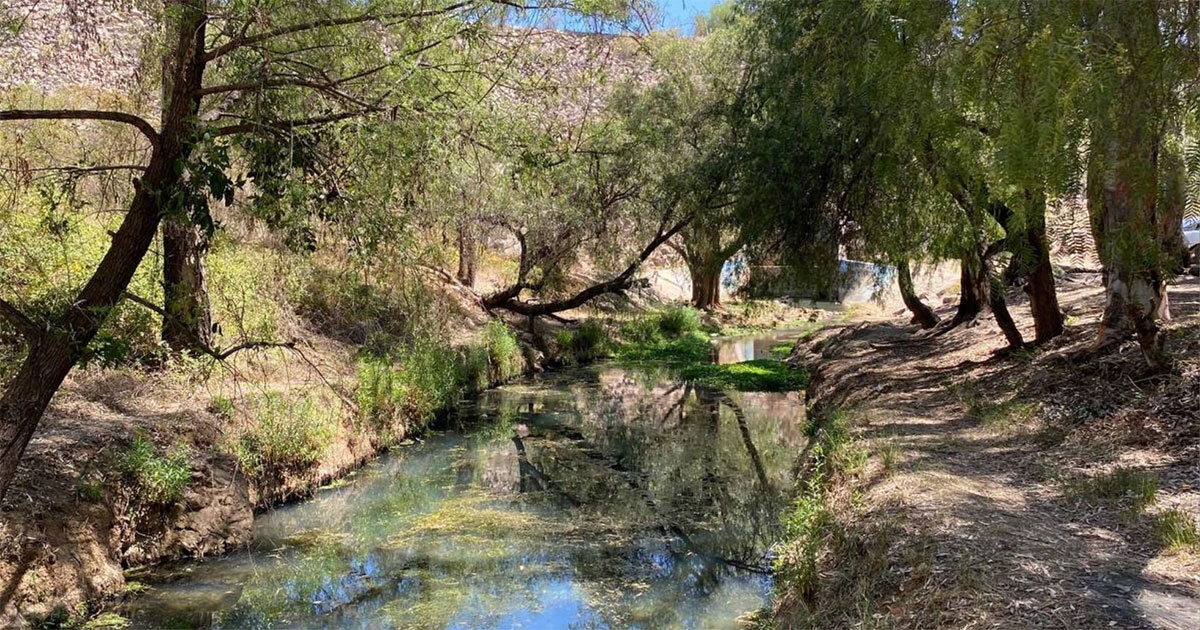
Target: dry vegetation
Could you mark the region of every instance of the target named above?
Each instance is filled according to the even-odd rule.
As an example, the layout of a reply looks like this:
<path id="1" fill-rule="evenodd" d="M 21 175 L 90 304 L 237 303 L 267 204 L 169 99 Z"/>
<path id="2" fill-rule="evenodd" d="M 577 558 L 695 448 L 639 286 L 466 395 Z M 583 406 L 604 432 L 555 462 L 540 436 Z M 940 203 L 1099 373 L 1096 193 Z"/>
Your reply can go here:
<path id="1" fill-rule="evenodd" d="M 1074 320 L 1066 335 L 1038 352 L 999 352 L 1002 343 L 985 324 L 931 339 L 915 339 L 913 328 L 880 321 L 826 328 L 792 358 L 812 366 L 814 407 L 846 410 L 857 447 L 872 454 L 866 465 L 848 470 L 826 491 L 830 522 L 816 531 L 816 578 L 804 589 L 783 593 L 777 612 L 782 625 L 793 627 L 944 627 L 1189 628 L 1200 615 L 1200 552 L 1194 541 L 1200 504 L 1196 464 L 1200 449 L 1200 281 L 1182 280 L 1170 291 L 1175 318 L 1167 326 L 1179 371 L 1170 375 L 1150 375 L 1134 346 L 1099 361 L 1072 365 L 1069 353 L 1089 343 L 1104 297 L 1089 276 L 1068 276 L 1062 280 L 1062 299 Z"/>

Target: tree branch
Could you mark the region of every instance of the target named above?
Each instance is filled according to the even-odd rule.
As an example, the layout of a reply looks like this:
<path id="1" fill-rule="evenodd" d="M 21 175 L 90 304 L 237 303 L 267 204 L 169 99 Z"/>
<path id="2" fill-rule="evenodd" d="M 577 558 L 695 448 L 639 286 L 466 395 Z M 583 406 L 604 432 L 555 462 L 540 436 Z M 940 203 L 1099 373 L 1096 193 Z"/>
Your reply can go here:
<path id="1" fill-rule="evenodd" d="M 405 13 L 368 13 L 338 18 L 331 18 L 283 27 L 248 36 L 243 34 L 216 48 L 204 53 L 205 62 L 210 62 L 237 49 L 279 37 L 318 29 L 372 22 L 430 17 L 449 13 L 468 6 L 473 3 L 464 1 L 451 4 L 441 8 Z"/>
<path id="2" fill-rule="evenodd" d="M 627 268 L 614 278 L 597 284 L 580 291 L 571 297 L 556 301 L 540 303 L 519 300 L 510 292 L 513 287 L 484 298 L 484 306 L 488 309 L 501 309 L 527 316 L 546 315 L 576 308 L 601 295 L 623 291 L 633 285 L 633 276 L 641 266 L 658 248 L 690 223 L 695 215 L 689 214 L 668 229 L 660 228 L 655 238 L 643 248 L 638 257 Z M 663 227 L 667 224 L 664 217 Z"/>
<path id="3" fill-rule="evenodd" d="M 143 133 L 153 144 L 158 144 L 158 134 L 156 129 L 146 120 L 136 115 L 124 112 L 99 110 L 8 110 L 0 111 L 0 121 L 12 120 L 99 120 L 125 123 L 133 126 Z"/>
<path id="4" fill-rule="evenodd" d="M 19 333 L 28 339 L 33 339 L 42 332 L 36 323 L 15 306 L 0 297 L 0 317 L 7 321 L 16 328 Z"/>
<path id="5" fill-rule="evenodd" d="M 302 119 L 267 121 L 251 121 L 223 126 L 215 130 L 215 136 L 224 136 L 242 133 L 271 132 L 283 132 L 299 127 L 312 126 L 345 120 L 374 113 L 379 113 L 386 110 L 379 108 L 365 108 L 321 116 Z"/>

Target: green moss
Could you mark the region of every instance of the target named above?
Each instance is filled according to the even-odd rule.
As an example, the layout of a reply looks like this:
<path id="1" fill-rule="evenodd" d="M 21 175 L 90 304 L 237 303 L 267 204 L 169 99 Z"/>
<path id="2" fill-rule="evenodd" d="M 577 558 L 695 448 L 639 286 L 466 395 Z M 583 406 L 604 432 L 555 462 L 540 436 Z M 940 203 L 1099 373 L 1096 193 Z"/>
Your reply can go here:
<path id="1" fill-rule="evenodd" d="M 781 359 L 787 358 L 791 354 L 794 344 L 785 342 L 786 343 L 781 343 L 772 345 L 769 350 L 770 354 L 774 357 Z"/>
<path id="2" fill-rule="evenodd" d="M 804 372 L 791 368 L 782 361 L 766 359 L 723 365 L 708 364 L 687 366 L 680 370 L 680 376 L 699 385 L 721 389 L 733 389 L 739 391 L 790 391 L 802 389 L 807 383 L 807 376 Z"/>
<path id="3" fill-rule="evenodd" d="M 131 623 L 129 620 L 116 613 L 110 612 L 104 612 L 83 623 L 81 627 L 84 630 L 110 630 L 130 627 Z"/>

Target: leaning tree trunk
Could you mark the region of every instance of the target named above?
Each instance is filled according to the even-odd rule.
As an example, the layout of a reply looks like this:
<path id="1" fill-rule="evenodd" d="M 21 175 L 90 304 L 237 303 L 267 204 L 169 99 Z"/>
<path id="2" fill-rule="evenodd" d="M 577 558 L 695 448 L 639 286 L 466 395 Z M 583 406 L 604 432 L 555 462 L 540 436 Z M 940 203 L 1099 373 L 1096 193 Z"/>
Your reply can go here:
<path id="1" fill-rule="evenodd" d="M 912 314 L 912 321 L 925 329 L 933 328 L 939 323 L 939 319 L 932 309 L 925 305 L 916 294 L 909 264 L 906 259 L 896 263 L 899 288 L 903 302 Z"/>
<path id="2" fill-rule="evenodd" d="M 951 325 L 955 326 L 974 321 L 983 311 L 989 300 L 986 279 L 986 275 L 980 267 L 978 255 L 972 254 L 963 257 L 960 261 L 960 300 Z"/>
<path id="3" fill-rule="evenodd" d="M 698 309 L 711 309 L 721 304 L 720 293 L 720 275 L 723 262 L 715 265 L 711 264 L 689 264 L 692 286 L 691 301 L 693 306 Z"/>
<path id="4" fill-rule="evenodd" d="M 457 280 L 468 287 L 474 287 L 477 273 L 478 245 L 472 226 L 465 223 L 459 225 L 457 239 L 459 259 L 456 276 Z"/>
<path id="5" fill-rule="evenodd" d="M 1008 310 L 1002 284 L 991 277 L 990 262 L 986 247 L 981 244 L 974 251 L 963 259 L 960 280 L 961 295 L 958 310 L 954 319 L 951 323 L 951 327 L 974 321 L 986 310 L 990 310 L 1003 333 L 1010 347 L 1020 347 L 1024 345 L 1023 338 Z"/>
<path id="6" fill-rule="evenodd" d="M 174 351 L 188 350 L 200 353 L 212 347 L 212 321 L 206 281 L 205 253 L 200 228 L 183 219 L 168 217 L 163 220 L 162 225 L 164 312 L 162 335 L 163 341 Z"/>
<path id="7" fill-rule="evenodd" d="M 170 190 L 179 184 L 178 162 L 189 156 L 193 122 L 198 111 L 198 98 L 204 67 L 205 19 L 202 5 L 189 2 L 181 13 L 172 53 L 178 70 L 159 133 L 147 167 L 137 184 L 130 206 L 121 224 L 112 237 L 110 246 L 91 277 L 68 308 L 54 320 L 46 330 L 30 338 L 27 357 L 0 397 L 0 497 L 2 501 L 14 477 L 22 455 L 53 396 L 123 294 L 149 248 L 158 229 L 162 214 L 161 191 Z"/>
<path id="8" fill-rule="evenodd" d="M 1035 328 L 1035 343 L 1040 344 L 1061 335 L 1064 329 L 1064 319 L 1057 298 L 1048 242 L 1046 236 L 1045 211 L 1045 197 L 1039 195 L 1031 199 L 1025 219 L 1024 232 L 1026 262 L 1023 266 L 1025 270 L 1025 290 L 1030 299 L 1030 306 Z"/>

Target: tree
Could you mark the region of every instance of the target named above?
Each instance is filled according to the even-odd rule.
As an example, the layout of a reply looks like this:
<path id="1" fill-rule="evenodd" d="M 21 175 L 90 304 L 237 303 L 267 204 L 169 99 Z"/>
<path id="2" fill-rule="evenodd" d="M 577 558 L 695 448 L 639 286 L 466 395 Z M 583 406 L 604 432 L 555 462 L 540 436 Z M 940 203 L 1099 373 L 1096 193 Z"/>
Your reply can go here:
<path id="1" fill-rule="evenodd" d="M 353 120 L 388 121 L 429 115 L 444 94 L 439 65 L 427 59 L 451 41 L 478 33 L 496 16 L 511 11 L 511 6 L 482 0 L 431 5 L 400 2 L 347 3 L 339 2 L 223 2 L 204 0 L 169 0 L 161 16 L 168 34 L 162 44 L 167 89 L 157 126 L 136 113 L 104 110 L 0 110 L 0 121 L 87 120 L 126 124 L 139 130 L 150 147 L 150 157 L 135 183 L 132 200 L 106 254 L 70 305 L 46 321 L 34 320 L 14 304 L 0 299 L 0 315 L 25 339 L 26 357 L 0 397 L 0 499 L 7 490 L 25 448 L 52 397 L 115 306 L 125 296 L 128 283 L 145 256 L 164 218 L 203 230 L 212 228 L 208 199 L 230 199 L 235 181 L 229 174 L 228 148 L 232 142 L 253 151 Z M 174 308 L 193 314 L 199 300 L 185 300 Z M 201 286 L 184 276 L 171 278 L 177 286 Z M 179 235 L 190 244 L 191 233 Z M 227 354 L 210 348 L 215 357 Z"/>
<path id="2" fill-rule="evenodd" d="M 1169 367 L 1156 319 L 1168 312 L 1166 281 L 1169 270 L 1177 266 L 1175 238 L 1181 216 L 1174 195 L 1160 195 L 1163 165 L 1159 157 L 1169 152 L 1170 133 L 1178 128 L 1181 87 L 1195 74 L 1194 49 L 1197 30 L 1196 7 L 1154 1 L 1143 5 L 1098 1 L 1084 4 L 1078 19 L 1089 42 L 1087 61 L 1092 99 L 1085 110 L 1091 130 L 1088 170 L 1088 203 L 1105 272 L 1106 305 L 1094 351 L 1107 350 L 1135 333 L 1148 364 L 1158 371 Z"/>

